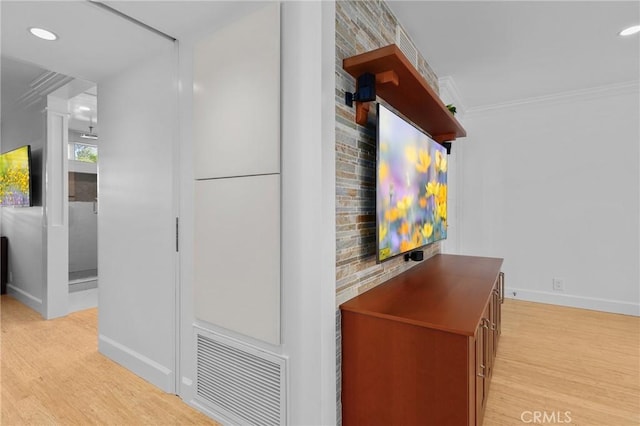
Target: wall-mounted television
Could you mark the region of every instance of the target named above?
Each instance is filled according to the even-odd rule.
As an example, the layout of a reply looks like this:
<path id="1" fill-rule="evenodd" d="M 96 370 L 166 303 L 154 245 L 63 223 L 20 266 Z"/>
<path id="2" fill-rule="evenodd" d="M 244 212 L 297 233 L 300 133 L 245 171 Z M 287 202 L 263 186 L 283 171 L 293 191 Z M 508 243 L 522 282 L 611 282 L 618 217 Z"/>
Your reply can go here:
<path id="1" fill-rule="evenodd" d="M 0 154 L 0 206 L 18 206 L 27 207 L 32 206 L 32 185 L 31 162 L 31 149 L 30 145 L 26 145 L 11 151 Z"/>
<path id="2" fill-rule="evenodd" d="M 394 113 L 383 105 L 377 104 L 377 170 L 376 189 L 377 261 L 381 262 L 445 238 L 447 233 L 447 160 L 446 149 L 417 128 Z"/>

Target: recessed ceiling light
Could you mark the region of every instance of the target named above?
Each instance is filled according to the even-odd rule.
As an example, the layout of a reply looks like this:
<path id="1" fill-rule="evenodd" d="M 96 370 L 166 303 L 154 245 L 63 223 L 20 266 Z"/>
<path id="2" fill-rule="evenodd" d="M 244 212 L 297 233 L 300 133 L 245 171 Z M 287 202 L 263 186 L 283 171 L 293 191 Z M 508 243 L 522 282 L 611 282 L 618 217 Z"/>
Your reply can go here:
<path id="1" fill-rule="evenodd" d="M 41 28 L 34 27 L 30 28 L 29 27 L 29 32 L 36 37 L 49 41 L 57 40 L 58 36 L 52 32 Z"/>
<path id="2" fill-rule="evenodd" d="M 78 109 L 80 111 L 90 111 L 91 109 L 89 107 L 83 106 L 79 106 Z"/>
<path id="3" fill-rule="evenodd" d="M 629 36 L 637 33 L 640 32 L 640 25 L 637 25 L 626 28 L 619 33 L 620 36 Z"/>

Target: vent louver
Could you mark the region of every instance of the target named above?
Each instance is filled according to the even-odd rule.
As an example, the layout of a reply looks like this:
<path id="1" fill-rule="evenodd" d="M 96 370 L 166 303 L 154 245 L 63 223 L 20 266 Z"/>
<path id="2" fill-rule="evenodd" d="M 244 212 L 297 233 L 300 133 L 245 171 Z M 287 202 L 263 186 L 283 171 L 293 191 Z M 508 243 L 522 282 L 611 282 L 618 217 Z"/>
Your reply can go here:
<path id="1" fill-rule="evenodd" d="M 216 411 L 242 424 L 256 425 L 278 425 L 285 424 L 285 404 L 284 383 L 285 359 L 238 342 L 213 334 L 209 337 L 197 333 L 197 395 L 205 401 Z"/>
<path id="2" fill-rule="evenodd" d="M 417 70 L 418 66 L 418 52 L 416 48 L 409 37 L 401 27 L 398 24 L 396 27 L 396 44 L 399 48 L 414 66 Z"/>
<path id="3" fill-rule="evenodd" d="M 31 82 L 27 91 L 21 96 L 17 100 L 18 103 L 25 108 L 29 108 L 40 100 L 74 79 L 71 77 L 51 71 L 46 71 Z"/>

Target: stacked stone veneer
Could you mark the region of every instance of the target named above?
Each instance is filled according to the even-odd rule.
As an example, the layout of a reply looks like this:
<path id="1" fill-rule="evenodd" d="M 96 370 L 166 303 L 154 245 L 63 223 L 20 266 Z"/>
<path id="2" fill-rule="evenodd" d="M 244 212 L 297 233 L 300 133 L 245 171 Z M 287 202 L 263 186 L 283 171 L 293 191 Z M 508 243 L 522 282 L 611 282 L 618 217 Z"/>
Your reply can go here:
<path id="1" fill-rule="evenodd" d="M 345 58 L 395 43 L 396 26 L 398 22 L 384 1 L 337 1 L 336 6 L 336 227 L 336 288 L 338 305 L 416 265 L 416 262 L 405 262 L 401 256 L 381 264 L 376 264 L 376 232 L 375 223 L 376 195 L 375 191 L 376 177 L 376 141 L 375 110 L 373 102 L 368 126 L 361 126 L 355 123 L 355 109 L 344 105 L 344 91 L 354 92 L 356 80 L 342 69 L 342 62 Z M 418 71 L 434 89 L 438 91 L 437 77 L 423 58 L 419 56 Z M 431 257 L 441 250 L 438 242 L 425 248 L 425 258 Z"/>
<path id="2" fill-rule="evenodd" d="M 368 126 L 361 126 L 355 123 L 355 109 L 344 105 L 345 91 L 354 92 L 356 80 L 342 69 L 342 62 L 345 58 L 395 43 L 397 20 L 384 1 L 373 0 L 369 1 L 336 1 L 336 227 L 336 306 L 380 284 L 414 266 L 417 262 L 405 262 L 401 256 L 381 264 L 376 264 L 376 195 L 375 191 L 376 175 L 376 144 L 375 109 L 372 105 Z M 341 349 L 340 312 L 336 312 L 337 350 L 337 424 L 341 425 Z M 438 93 L 437 77 L 424 59 L 419 56 L 417 70 Z M 424 248 L 426 259 L 440 252 L 440 243 L 435 243 Z"/>

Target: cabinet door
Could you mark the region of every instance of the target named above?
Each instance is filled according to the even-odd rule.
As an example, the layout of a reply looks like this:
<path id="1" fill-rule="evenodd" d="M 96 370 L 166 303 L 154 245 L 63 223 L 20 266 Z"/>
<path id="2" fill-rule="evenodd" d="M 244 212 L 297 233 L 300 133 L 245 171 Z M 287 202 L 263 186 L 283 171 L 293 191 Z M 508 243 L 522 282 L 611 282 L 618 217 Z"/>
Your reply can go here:
<path id="1" fill-rule="evenodd" d="M 497 285 L 492 292 L 493 308 L 493 316 L 492 320 L 493 324 L 493 357 L 496 356 L 499 337 L 501 332 L 501 302 L 499 290 Z"/>
<path id="2" fill-rule="evenodd" d="M 486 318 L 482 318 L 480 323 L 476 331 L 476 337 L 475 341 L 476 347 L 476 424 L 481 426 L 483 417 L 486 400 L 486 394 L 488 381 L 486 376 L 487 372 L 487 368 L 486 364 L 487 358 L 487 342 L 488 330 Z"/>
<path id="3" fill-rule="evenodd" d="M 489 303 L 485 312 L 485 316 L 487 325 L 487 345 L 486 352 L 487 356 L 486 360 L 487 372 L 486 388 L 488 389 L 489 381 L 492 376 L 493 368 L 493 362 L 495 350 L 495 305 L 495 300 L 493 292 L 492 292 L 489 299 Z"/>

